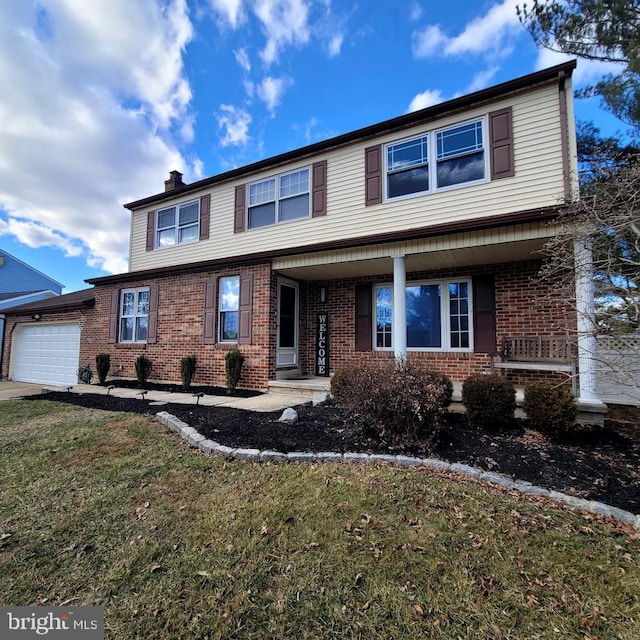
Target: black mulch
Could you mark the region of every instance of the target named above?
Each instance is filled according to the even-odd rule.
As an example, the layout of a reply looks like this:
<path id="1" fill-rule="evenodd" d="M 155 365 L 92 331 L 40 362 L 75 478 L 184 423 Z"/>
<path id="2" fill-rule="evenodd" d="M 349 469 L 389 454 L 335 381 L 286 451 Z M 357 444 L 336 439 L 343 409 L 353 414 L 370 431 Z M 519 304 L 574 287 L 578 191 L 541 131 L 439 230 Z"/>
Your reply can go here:
<path id="1" fill-rule="evenodd" d="M 640 410 L 616 410 L 603 427 L 586 427 L 578 429 L 571 438 L 560 441 L 549 438 L 527 428 L 526 421 L 518 420 L 509 433 L 482 430 L 469 425 L 463 414 L 450 413 L 434 442 L 428 445 L 399 448 L 371 429 L 365 428 L 357 418 L 333 405 L 296 407 L 299 413 L 299 423 L 290 426 L 278 422 L 281 411 L 265 413 L 228 408 L 197 405 L 195 396 L 192 404 L 169 404 L 162 406 L 149 406 L 149 400 L 119 398 L 102 394 L 51 392 L 45 398 L 93 408 L 153 414 L 164 410 L 178 417 L 207 437 L 227 446 L 285 451 L 319 451 L 387 453 L 433 457 L 497 472 L 544 487 L 583 498 L 597 501 L 640 514 Z M 197 387 L 189 391 L 188 395 L 205 389 Z M 226 392 L 217 388 L 216 394 Z"/>

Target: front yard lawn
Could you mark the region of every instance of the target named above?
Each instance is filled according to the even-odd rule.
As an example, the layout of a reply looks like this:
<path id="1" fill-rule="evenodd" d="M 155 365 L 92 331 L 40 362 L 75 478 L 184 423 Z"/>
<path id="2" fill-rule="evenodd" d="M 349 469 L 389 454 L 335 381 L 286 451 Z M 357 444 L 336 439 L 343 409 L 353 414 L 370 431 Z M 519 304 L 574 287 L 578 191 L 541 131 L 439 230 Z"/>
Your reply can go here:
<path id="1" fill-rule="evenodd" d="M 339 465 L 255 465 L 207 457 L 193 451 L 150 417 L 80 408 L 45 400 L 3 402 L 0 423 L 0 605 L 92 605 L 105 607 L 106 638 L 130 639 L 297 638 L 637 638 L 640 625 L 640 532 L 624 526 L 454 476 L 439 476 L 425 470 Z"/>

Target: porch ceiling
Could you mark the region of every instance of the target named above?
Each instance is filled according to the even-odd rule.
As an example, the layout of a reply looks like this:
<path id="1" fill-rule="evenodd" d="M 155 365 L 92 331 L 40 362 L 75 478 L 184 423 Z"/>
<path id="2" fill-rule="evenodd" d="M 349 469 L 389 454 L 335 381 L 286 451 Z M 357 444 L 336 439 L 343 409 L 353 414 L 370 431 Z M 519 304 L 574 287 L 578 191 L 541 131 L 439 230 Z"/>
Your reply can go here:
<path id="1" fill-rule="evenodd" d="M 395 255 L 406 255 L 406 272 L 430 271 L 477 265 L 503 263 L 537 258 L 547 238 L 533 238 L 519 241 L 487 245 L 409 253 L 398 247 Z M 393 252 L 389 252 L 387 256 L 361 259 L 357 252 L 330 252 L 315 256 L 315 263 L 287 265 L 283 263 L 274 262 L 274 268 L 277 272 L 297 280 L 320 281 L 389 274 L 393 274 Z"/>

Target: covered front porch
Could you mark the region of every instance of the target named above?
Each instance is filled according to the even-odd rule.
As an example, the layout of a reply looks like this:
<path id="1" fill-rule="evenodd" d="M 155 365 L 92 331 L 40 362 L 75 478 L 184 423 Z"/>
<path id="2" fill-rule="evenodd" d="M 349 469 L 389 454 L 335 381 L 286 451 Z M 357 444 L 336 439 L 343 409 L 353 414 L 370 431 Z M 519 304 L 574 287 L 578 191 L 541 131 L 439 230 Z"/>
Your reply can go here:
<path id="1" fill-rule="evenodd" d="M 567 317 L 561 318 L 557 309 L 551 309 L 535 281 L 545 241 L 553 234 L 553 227 L 546 223 L 529 223 L 383 243 L 276 258 L 271 265 L 277 280 L 298 288 L 300 297 L 293 321 L 296 334 L 295 346 L 298 354 L 295 361 L 283 365 L 278 351 L 275 372 L 269 385 L 271 391 L 282 385 L 308 385 L 310 394 L 326 392 L 327 385 L 323 380 L 339 367 L 361 356 L 362 351 L 371 351 L 371 357 L 420 358 L 433 368 L 449 375 L 459 387 L 468 374 L 490 372 L 490 356 L 496 353 L 498 336 L 555 334 L 564 331 L 575 338 L 578 327 L 575 310 L 567 310 L 567 301 L 556 301 Z M 422 285 L 433 280 L 446 282 L 467 277 L 473 291 L 468 298 L 468 343 L 443 342 L 435 348 L 417 348 L 407 341 L 407 325 L 395 321 L 386 342 L 380 342 L 379 318 L 375 315 L 375 293 L 382 285 L 393 292 L 391 317 L 402 318 L 407 314 L 405 295 L 399 295 L 412 281 Z M 593 413 L 600 414 L 607 409 L 597 397 L 589 375 L 590 360 L 586 352 L 579 354 L 576 393 L 580 406 L 592 405 Z M 327 368 L 318 376 L 318 322 L 321 315 L 327 320 Z M 488 274 L 495 275 L 495 291 L 491 309 L 480 309 L 483 303 L 478 294 L 480 278 Z M 362 286 L 372 288 L 373 313 L 365 318 L 358 317 L 356 288 Z M 281 296 L 279 292 L 277 318 L 278 350 L 282 339 Z M 365 331 L 364 348 L 358 334 L 368 323 L 369 335 Z M 513 378 L 522 395 L 522 378 Z M 487 333 L 487 326 L 493 322 L 493 333 Z M 452 331 L 452 321 L 442 331 Z M 442 313 L 446 324 L 448 311 Z M 578 281 L 578 288 L 586 284 Z"/>

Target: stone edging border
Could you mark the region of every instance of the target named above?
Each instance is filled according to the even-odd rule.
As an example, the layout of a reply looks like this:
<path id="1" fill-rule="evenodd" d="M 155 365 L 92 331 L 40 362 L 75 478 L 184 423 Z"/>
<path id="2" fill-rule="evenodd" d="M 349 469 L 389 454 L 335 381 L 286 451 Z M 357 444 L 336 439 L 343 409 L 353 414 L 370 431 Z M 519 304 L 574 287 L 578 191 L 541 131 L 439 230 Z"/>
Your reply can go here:
<path id="1" fill-rule="evenodd" d="M 604 517 L 609 517 L 640 530 L 640 515 L 595 501 L 586 500 L 555 491 L 542 488 L 525 481 L 515 480 L 503 474 L 481 470 L 461 463 L 450 463 L 435 459 L 382 454 L 322 452 L 297 452 L 283 453 L 277 451 L 228 447 L 206 438 L 195 429 L 168 412 L 158 412 L 155 417 L 158 421 L 177 434 L 190 445 L 209 455 L 219 455 L 226 458 L 256 462 L 268 461 L 277 462 L 343 462 L 376 464 L 386 463 L 404 467 L 423 467 L 437 471 L 457 473 L 529 495 L 548 498 L 556 502 L 589 512 Z"/>

